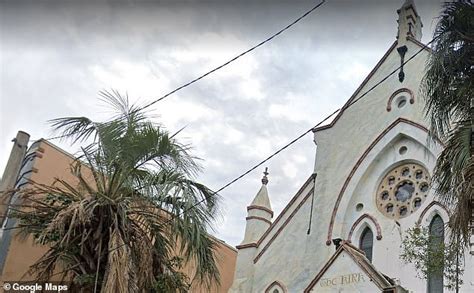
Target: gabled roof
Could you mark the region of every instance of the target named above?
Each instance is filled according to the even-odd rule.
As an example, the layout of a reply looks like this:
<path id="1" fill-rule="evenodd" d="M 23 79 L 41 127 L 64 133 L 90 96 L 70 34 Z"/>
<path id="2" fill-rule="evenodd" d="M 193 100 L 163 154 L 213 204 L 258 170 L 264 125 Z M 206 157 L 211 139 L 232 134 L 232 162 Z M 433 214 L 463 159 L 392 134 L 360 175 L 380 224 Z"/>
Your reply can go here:
<path id="1" fill-rule="evenodd" d="M 394 281 L 377 270 L 369 260 L 365 256 L 364 252 L 360 250 L 356 247 L 346 241 L 342 241 L 341 245 L 339 247 L 330 259 L 329 259 L 316 276 L 310 283 L 304 291 L 306 293 L 310 292 L 331 266 L 342 253 L 346 252 L 350 257 L 370 279 L 381 291 L 386 292 L 395 292 L 396 285 L 395 285 Z"/>
<path id="2" fill-rule="evenodd" d="M 338 120 L 342 116 L 344 112 L 349 106 L 358 96 L 366 85 L 377 71 L 382 65 L 391 53 L 396 48 L 399 42 L 395 41 L 389 48 L 383 56 L 378 62 L 372 70 L 344 105 L 333 120 L 329 124 L 317 127 L 313 129 L 313 133 L 331 128 Z M 431 49 L 419 41 L 414 38 L 409 36 L 407 40 L 417 45 L 421 48 L 423 48 L 430 52 L 432 51 Z"/>

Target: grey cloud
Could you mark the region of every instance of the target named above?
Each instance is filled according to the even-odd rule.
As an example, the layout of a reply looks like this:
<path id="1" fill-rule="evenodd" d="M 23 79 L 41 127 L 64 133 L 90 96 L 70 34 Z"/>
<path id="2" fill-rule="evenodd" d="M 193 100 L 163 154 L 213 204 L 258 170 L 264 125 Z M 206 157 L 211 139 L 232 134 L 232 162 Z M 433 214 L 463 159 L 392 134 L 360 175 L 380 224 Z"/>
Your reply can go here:
<path id="1" fill-rule="evenodd" d="M 95 67 L 115 78 L 123 74 L 128 78 L 134 78 L 116 68 L 116 62 L 142 66 L 149 75 L 143 86 L 157 83 L 163 92 L 148 90 L 139 96 L 131 95 L 131 100 L 148 101 L 196 77 L 211 68 L 217 58 L 208 52 L 225 52 L 229 58 L 262 40 L 314 5 L 314 1 L 134 1 L 67 1 L 6 1 L 0 2 L 0 123 L 0 170 L 4 167 L 11 146 L 9 141 L 18 129 L 30 132 L 35 139 L 51 134 L 45 120 L 68 115 L 86 115 L 101 120 L 106 114 L 97 99 L 97 92 L 114 86 L 123 91 L 129 90 L 121 84 L 109 84 L 93 75 Z M 195 152 L 204 159 L 203 164 L 206 168 L 198 178 L 211 187 L 217 189 L 313 125 L 326 115 L 343 104 L 394 40 L 396 32 L 396 10 L 403 1 L 328 1 L 321 9 L 276 39 L 231 65 L 155 105 L 151 114 L 164 117 L 166 108 L 184 101 L 197 108 L 201 106 L 214 110 L 202 117 L 192 113 L 180 115 L 178 120 L 167 126 L 172 132 L 187 125 L 180 138 L 193 144 Z M 278 213 L 312 172 L 315 148 L 310 134 L 296 144 L 221 193 L 223 197 L 223 219 L 216 224 L 218 235 L 231 244 L 238 244 L 243 237 L 246 209 L 259 187 L 264 165 L 270 168 L 269 190 L 274 210 Z M 432 1 L 416 0 L 416 4 L 425 24 L 425 40 L 429 40 L 430 23 L 438 8 Z M 246 93 L 243 89 L 249 79 L 261 87 L 262 97 L 255 99 L 255 93 Z M 252 65 L 248 78 L 237 74 L 239 67 L 247 63 Z M 207 54 L 197 55 L 188 61 L 175 52 L 195 53 L 198 49 Z M 226 142 L 223 129 L 240 132 L 240 136 Z M 284 116 L 271 116 L 271 106 L 285 109 Z M 78 147 L 55 141 L 65 149 L 74 152 Z M 288 176 L 288 168 L 296 170 L 296 177 Z M 135 88 L 141 89 L 142 84 L 138 80 Z M 295 156 L 303 157 L 297 162 Z"/>

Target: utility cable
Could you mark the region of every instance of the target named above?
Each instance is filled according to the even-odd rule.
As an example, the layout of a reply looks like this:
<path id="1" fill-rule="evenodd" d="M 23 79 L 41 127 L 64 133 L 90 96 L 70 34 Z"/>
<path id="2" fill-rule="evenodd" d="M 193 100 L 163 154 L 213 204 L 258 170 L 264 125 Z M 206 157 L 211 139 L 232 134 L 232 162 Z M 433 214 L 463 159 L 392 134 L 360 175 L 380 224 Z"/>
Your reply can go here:
<path id="1" fill-rule="evenodd" d="M 298 141 L 309 133 L 314 131 L 318 127 L 324 123 L 328 120 L 335 114 L 339 112 L 339 115 L 353 105 L 359 101 L 368 94 L 389 78 L 399 70 L 406 64 L 412 60 L 424 50 L 426 50 L 430 44 L 434 42 L 438 38 L 433 38 L 430 42 L 423 46 L 413 55 L 399 66 L 362 94 L 351 102 L 340 108 L 336 110 L 319 122 L 314 126 L 307 130 L 285 145 L 266 158 L 261 161 L 249 169 L 226 184 L 213 193 L 213 195 L 217 194 L 247 175 L 257 168 L 264 164 L 271 159 Z M 204 202 L 207 198 L 204 198 L 191 206 L 172 216 L 172 218 L 166 221 L 162 224 L 163 226 L 169 223 L 173 220 L 173 217 L 179 217 L 188 211 L 196 207 Z M 117 249 L 128 244 L 122 244 L 122 245 L 112 249 L 109 252 Z"/>
<path id="2" fill-rule="evenodd" d="M 322 120 L 314 126 L 307 130 L 285 145 L 272 154 L 255 165 L 223 186 L 213 193 L 216 194 L 220 192 L 228 187 L 265 163 L 298 141 L 302 138 L 307 134 L 314 131 L 318 127 L 324 123 L 328 120 L 335 114 L 340 111 L 340 114 L 359 101 L 369 93 L 381 84 L 398 71 L 401 67 L 414 58 L 420 53 L 428 47 L 434 40 L 434 39 L 425 45 L 412 56 L 373 86 L 366 91 L 356 99 L 351 102 L 345 106 L 336 110 Z M 205 198 L 197 203 L 186 210 L 192 209 L 193 207 L 198 205 L 205 201 Z M 185 211 L 177 215 L 178 216 L 182 215 Z"/>
<path id="3" fill-rule="evenodd" d="M 262 41 L 256 45 L 237 55 L 224 63 L 212 69 L 192 80 L 184 84 L 165 94 L 159 98 L 135 110 L 136 111 L 144 110 L 166 98 L 175 93 L 191 85 L 215 72 L 230 64 L 258 48 L 264 45 L 283 33 L 302 20 L 320 7 L 324 4 L 326 0 L 322 0 L 321 2 L 314 6 L 299 17 L 283 28 L 266 39 Z M 63 138 L 71 135 L 60 135 L 48 138 L 45 140 L 53 140 Z"/>

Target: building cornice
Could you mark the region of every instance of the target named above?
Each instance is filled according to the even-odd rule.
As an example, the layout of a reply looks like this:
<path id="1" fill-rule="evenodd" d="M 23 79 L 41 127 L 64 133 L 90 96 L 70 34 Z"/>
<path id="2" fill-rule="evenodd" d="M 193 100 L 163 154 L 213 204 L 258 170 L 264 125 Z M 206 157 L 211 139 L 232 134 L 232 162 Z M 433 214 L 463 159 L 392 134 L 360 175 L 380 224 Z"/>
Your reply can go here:
<path id="1" fill-rule="evenodd" d="M 257 243 L 250 243 L 246 244 L 238 245 L 237 244 L 236 249 L 240 250 L 241 249 L 251 248 L 255 248 L 257 247 Z"/>

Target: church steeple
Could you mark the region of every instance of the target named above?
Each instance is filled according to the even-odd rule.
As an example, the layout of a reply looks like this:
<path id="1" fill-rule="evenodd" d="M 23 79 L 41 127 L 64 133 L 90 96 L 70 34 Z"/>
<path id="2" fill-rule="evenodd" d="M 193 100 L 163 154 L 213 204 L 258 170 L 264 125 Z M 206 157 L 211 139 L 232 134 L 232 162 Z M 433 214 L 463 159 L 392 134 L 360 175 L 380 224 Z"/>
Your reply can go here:
<path id="1" fill-rule="evenodd" d="M 256 243 L 272 223 L 273 211 L 272 211 L 267 189 L 268 179 L 268 168 L 265 168 L 264 175 L 261 181 L 262 185 L 251 203 L 247 208 L 246 227 L 244 240 L 242 241 L 241 245 Z"/>
<path id="2" fill-rule="evenodd" d="M 267 175 L 269 174 L 268 172 L 268 168 L 265 168 L 265 170 L 263 173 L 264 175 L 262 179 L 261 178 L 262 185 L 260 189 L 255 197 L 252 202 L 250 206 L 257 206 L 265 208 L 269 210 L 271 210 L 271 206 L 266 185 L 268 184 L 268 180 Z"/>
<path id="3" fill-rule="evenodd" d="M 422 32 L 422 24 L 421 19 L 417 11 L 413 0 L 405 0 L 405 1 L 401 8 L 397 12 L 399 16 L 398 23 L 398 30 L 397 39 L 400 45 L 406 42 L 407 37 L 412 37 L 417 40 L 421 42 Z"/>

